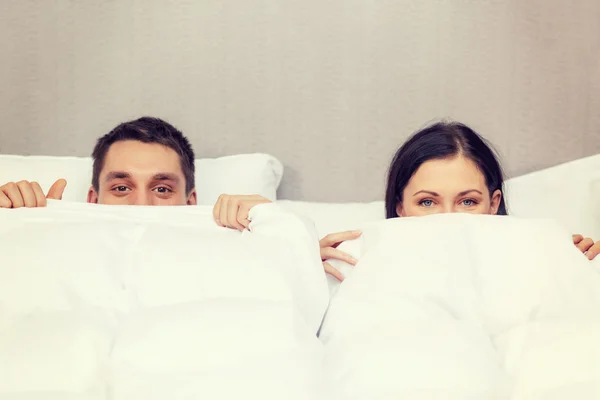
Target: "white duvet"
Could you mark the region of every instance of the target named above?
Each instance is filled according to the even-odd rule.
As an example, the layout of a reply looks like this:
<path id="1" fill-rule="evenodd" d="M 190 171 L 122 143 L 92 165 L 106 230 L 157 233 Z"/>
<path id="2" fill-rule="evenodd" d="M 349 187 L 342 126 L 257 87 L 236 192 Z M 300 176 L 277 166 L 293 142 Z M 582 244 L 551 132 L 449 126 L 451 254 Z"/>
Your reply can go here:
<path id="1" fill-rule="evenodd" d="M 454 215 L 387 220 L 365 227 L 361 240 L 344 244 L 340 247 L 360 257 L 360 261 L 333 298 L 320 333 L 326 349 L 326 376 L 338 399 L 546 399 L 600 399 L 600 276 L 596 262 L 590 262 L 573 246 L 570 235 L 553 222 L 491 216 Z"/>
<path id="2" fill-rule="evenodd" d="M 317 237 L 307 223 L 268 204 L 252 210 L 252 232 L 241 233 L 214 226 L 211 207 L 150 208 L 142 207 L 112 207 L 53 202 L 45 209 L 0 210 L 0 400 L 176 399 L 316 399 L 323 393 L 321 387 L 322 346 L 316 335 L 328 302 L 328 292 L 318 253 Z"/>
<path id="3" fill-rule="evenodd" d="M 252 210 L 252 232 L 241 233 L 214 226 L 210 207 L 149 208 L 143 207 L 111 207 L 53 201 L 47 209 L 0 210 L 0 400 L 241 399 L 511 399 L 600 399 L 600 275 L 597 262 L 590 262 L 572 245 L 570 235 L 552 222 L 493 216 L 443 215 L 376 222 L 365 227 L 362 239 L 339 246 L 361 259 L 332 300 L 317 340 L 316 335 L 328 302 L 328 291 L 318 252 L 317 237 L 311 224 L 270 204 Z"/>

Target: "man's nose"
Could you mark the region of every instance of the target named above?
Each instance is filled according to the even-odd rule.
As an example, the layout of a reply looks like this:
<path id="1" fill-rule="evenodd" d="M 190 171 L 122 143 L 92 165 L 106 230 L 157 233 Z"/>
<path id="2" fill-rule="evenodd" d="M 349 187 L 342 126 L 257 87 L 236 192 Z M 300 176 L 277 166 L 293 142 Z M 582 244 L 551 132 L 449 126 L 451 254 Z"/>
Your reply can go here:
<path id="1" fill-rule="evenodd" d="M 153 205 L 153 197 L 149 194 L 145 192 L 138 192 L 136 197 L 134 198 L 132 203 L 129 205 L 148 206 Z"/>

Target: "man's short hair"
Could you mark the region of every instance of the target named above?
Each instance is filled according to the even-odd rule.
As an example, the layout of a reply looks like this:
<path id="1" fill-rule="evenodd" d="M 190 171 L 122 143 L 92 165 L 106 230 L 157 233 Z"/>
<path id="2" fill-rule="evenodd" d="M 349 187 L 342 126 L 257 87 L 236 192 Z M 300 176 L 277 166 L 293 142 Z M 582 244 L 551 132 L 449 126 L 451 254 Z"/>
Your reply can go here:
<path id="1" fill-rule="evenodd" d="M 132 140 L 150 144 L 154 143 L 162 145 L 172 149 L 179 155 L 181 167 L 186 181 L 186 194 L 188 194 L 195 188 L 195 168 L 194 164 L 195 156 L 191 145 L 183 133 L 170 124 L 158 118 L 148 117 L 143 117 L 136 120 L 122 123 L 105 135 L 98 139 L 92 154 L 93 162 L 93 166 L 92 185 L 96 191 L 99 191 L 99 176 L 103 168 L 106 155 L 111 145 L 119 141 Z"/>

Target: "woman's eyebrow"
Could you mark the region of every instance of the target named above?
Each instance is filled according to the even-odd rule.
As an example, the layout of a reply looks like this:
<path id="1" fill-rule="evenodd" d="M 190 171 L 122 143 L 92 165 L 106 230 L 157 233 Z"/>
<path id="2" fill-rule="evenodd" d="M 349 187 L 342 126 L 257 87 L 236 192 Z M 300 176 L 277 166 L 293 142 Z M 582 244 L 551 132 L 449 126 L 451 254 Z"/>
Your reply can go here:
<path id="1" fill-rule="evenodd" d="M 459 193 L 458 196 L 463 196 L 472 192 L 475 192 L 481 195 L 483 195 L 484 194 L 480 191 L 476 189 L 470 189 Z"/>
<path id="2" fill-rule="evenodd" d="M 438 197 L 441 196 L 437 193 L 432 191 L 426 190 L 421 190 L 417 192 L 412 196 L 415 196 L 419 194 L 423 193 L 431 195 L 435 197 Z"/>

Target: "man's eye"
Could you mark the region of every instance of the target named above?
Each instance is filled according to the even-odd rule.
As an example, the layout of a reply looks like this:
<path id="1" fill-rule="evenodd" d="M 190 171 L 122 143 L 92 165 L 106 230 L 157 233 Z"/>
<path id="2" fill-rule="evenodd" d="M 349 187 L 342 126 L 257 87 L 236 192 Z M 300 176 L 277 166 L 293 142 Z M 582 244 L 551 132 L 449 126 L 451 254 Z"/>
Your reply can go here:
<path id="1" fill-rule="evenodd" d="M 426 199 L 427 200 L 423 200 L 420 202 L 420 206 L 421 205 L 425 207 L 429 207 L 433 206 L 433 202 L 432 200 Z"/>
<path id="2" fill-rule="evenodd" d="M 171 192 L 171 190 L 169 188 L 165 187 L 158 187 L 154 189 L 159 193 L 164 194 Z"/>
<path id="3" fill-rule="evenodd" d="M 113 187 L 113 191 L 124 192 L 128 190 L 128 187 L 124 186 L 118 186 L 114 188 Z"/>

